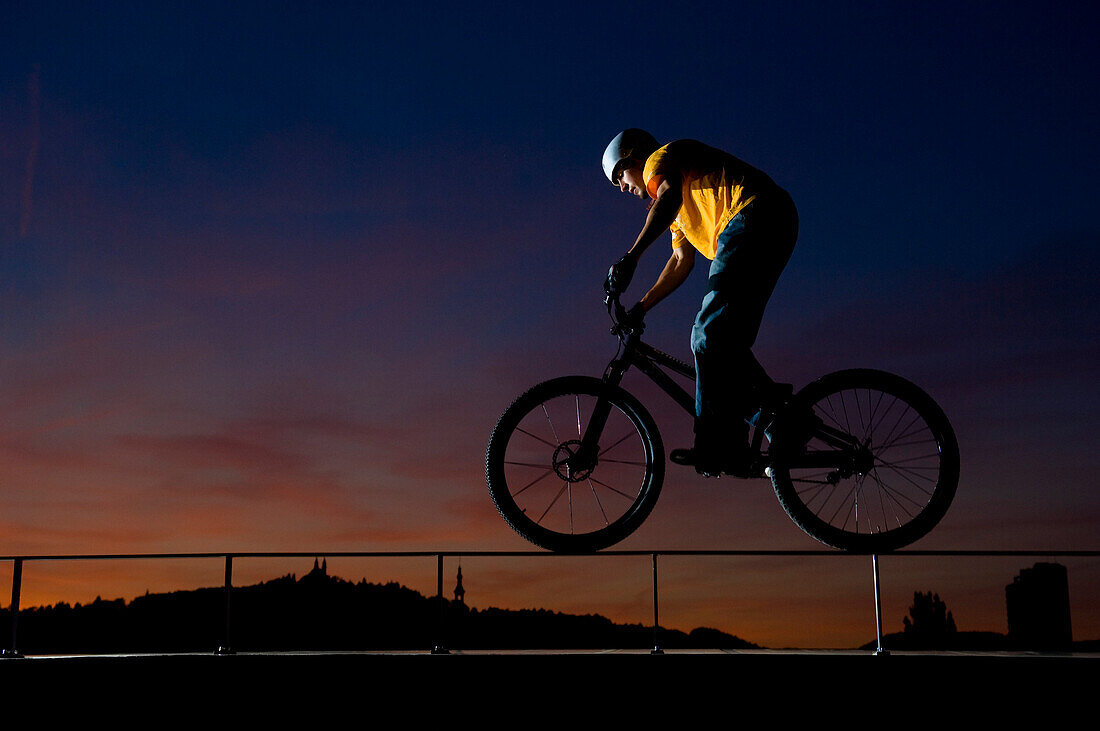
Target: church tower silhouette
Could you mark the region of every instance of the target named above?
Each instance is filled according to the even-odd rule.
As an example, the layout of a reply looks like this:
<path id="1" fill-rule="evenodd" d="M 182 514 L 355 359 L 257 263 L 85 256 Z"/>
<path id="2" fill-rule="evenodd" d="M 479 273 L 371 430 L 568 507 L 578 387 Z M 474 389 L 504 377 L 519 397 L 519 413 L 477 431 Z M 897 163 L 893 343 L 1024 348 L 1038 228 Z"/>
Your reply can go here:
<path id="1" fill-rule="evenodd" d="M 327 569 L 327 560 L 322 558 L 320 562 L 315 558 L 314 566 L 312 570 L 301 578 L 298 582 L 307 585 L 325 584 L 328 580 Z"/>
<path id="2" fill-rule="evenodd" d="M 462 584 L 462 575 L 461 566 L 458 566 L 457 583 L 454 592 L 456 602 L 464 606 L 465 606 L 464 595 L 465 597 L 465 590 Z"/>

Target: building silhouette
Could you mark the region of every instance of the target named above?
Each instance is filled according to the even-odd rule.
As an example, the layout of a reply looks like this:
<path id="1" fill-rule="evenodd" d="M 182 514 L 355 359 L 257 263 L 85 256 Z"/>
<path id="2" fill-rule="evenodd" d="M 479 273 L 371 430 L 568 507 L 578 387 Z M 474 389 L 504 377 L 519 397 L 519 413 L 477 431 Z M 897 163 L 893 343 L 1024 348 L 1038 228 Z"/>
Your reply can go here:
<path id="1" fill-rule="evenodd" d="M 298 581 L 305 587 L 323 587 L 328 583 L 329 577 L 327 573 L 327 560 L 322 558 L 319 562 L 317 558 L 311 571 L 301 577 Z"/>
<path id="2" fill-rule="evenodd" d="M 457 583 L 454 592 L 455 602 L 465 607 L 464 595 L 465 597 L 465 590 L 462 584 L 462 575 L 461 566 L 458 566 Z"/>
<path id="3" fill-rule="evenodd" d="M 1054 563 L 1036 563 L 1033 567 L 1023 569 L 1005 589 L 1010 641 L 1019 648 L 1043 650 L 1069 650 L 1072 646 L 1072 641 L 1067 572 L 1064 566 Z"/>

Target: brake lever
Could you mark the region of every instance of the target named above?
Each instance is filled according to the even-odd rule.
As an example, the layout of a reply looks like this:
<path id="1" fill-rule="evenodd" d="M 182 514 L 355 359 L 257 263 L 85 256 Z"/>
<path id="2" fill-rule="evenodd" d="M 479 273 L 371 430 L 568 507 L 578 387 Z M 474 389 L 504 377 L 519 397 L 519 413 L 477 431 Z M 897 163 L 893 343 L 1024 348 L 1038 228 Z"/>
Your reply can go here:
<path id="1" fill-rule="evenodd" d="M 644 322 L 639 322 L 636 327 L 629 327 L 622 322 L 627 319 L 628 311 L 622 306 L 617 293 L 608 292 L 608 294 L 605 298 L 605 304 L 612 319 L 614 324 L 610 330 L 611 333 L 618 337 L 624 335 L 640 335 L 644 330 Z"/>
<path id="2" fill-rule="evenodd" d="M 606 307 L 609 315 L 613 322 L 610 332 L 617 337 L 623 333 L 623 328 L 620 322 L 619 312 L 622 308 L 618 302 L 617 295 L 605 281 L 605 289 L 606 295 L 604 301 Z"/>

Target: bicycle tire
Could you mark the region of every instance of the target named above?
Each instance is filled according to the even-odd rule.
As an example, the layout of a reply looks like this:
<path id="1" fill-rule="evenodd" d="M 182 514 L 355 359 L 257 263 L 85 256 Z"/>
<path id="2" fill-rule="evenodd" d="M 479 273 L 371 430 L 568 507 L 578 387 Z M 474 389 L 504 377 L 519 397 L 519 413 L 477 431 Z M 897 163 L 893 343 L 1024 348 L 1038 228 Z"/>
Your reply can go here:
<path id="1" fill-rule="evenodd" d="M 862 474 L 841 475 L 839 469 L 798 467 L 798 455 L 820 446 L 820 431 L 807 438 L 806 430 L 784 429 L 783 416 L 778 419 L 769 453 L 771 478 L 778 500 L 790 518 L 808 534 L 823 543 L 847 551 L 862 553 L 885 553 L 910 544 L 926 535 L 944 517 L 957 489 L 960 461 L 956 436 L 944 412 L 926 392 L 899 376 L 876 370 L 858 369 L 830 373 L 800 390 L 784 415 L 813 414 L 824 423 L 854 435 L 874 456 L 873 467 Z"/>
<path id="2" fill-rule="evenodd" d="M 657 425 L 637 399 L 623 389 L 588 376 L 568 376 L 540 383 L 520 395 L 502 414 L 492 432 L 486 452 L 486 478 L 489 492 L 500 514 L 513 530 L 530 542 L 548 550 L 565 553 L 591 553 L 619 542 L 635 531 L 654 508 L 664 477 L 664 451 Z M 599 460 L 587 474 L 569 475 L 562 462 L 578 445 L 593 407 L 602 398 L 612 407 L 603 434 L 611 436 L 600 442 Z M 565 434 L 566 414 L 570 428 Z"/>

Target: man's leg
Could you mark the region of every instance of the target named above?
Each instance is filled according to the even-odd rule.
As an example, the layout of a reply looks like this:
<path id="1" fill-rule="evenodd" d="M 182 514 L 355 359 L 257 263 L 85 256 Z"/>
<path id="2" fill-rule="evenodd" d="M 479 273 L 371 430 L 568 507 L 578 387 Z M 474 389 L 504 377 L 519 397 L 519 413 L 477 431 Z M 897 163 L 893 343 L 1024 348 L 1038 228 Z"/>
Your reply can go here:
<path id="1" fill-rule="evenodd" d="M 743 465 L 748 453 L 748 420 L 760 405 L 761 391 L 773 384 L 752 352 L 766 304 L 791 253 L 797 233 L 797 218 L 791 203 L 788 214 L 786 207 L 776 204 L 773 210 L 751 209 L 735 217 L 719 237 L 718 250 L 710 271 L 709 287 L 692 332 L 692 348 L 695 355 L 697 374 L 695 454 L 705 468 L 719 466 L 735 471 Z M 790 202 L 785 195 L 778 203 Z"/>

